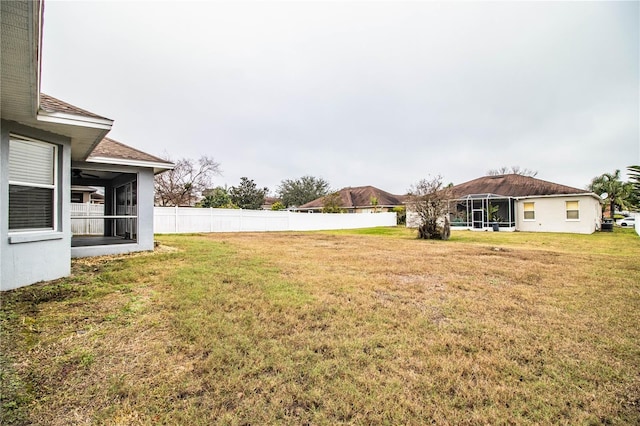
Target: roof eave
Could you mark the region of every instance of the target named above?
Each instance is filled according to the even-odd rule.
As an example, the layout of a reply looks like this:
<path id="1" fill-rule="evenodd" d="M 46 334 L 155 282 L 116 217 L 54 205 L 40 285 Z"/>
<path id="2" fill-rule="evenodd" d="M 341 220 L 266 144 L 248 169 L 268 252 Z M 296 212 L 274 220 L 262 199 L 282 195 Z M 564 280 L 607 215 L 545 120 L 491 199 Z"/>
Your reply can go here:
<path id="1" fill-rule="evenodd" d="M 88 157 L 98 144 L 110 131 L 114 121 L 110 119 L 93 117 L 59 112 L 52 112 L 39 109 L 35 121 L 34 126 L 39 128 L 69 137 L 71 140 L 71 155 L 73 160 L 80 161 L 84 160 Z"/>
<path id="2" fill-rule="evenodd" d="M 153 168 L 155 174 L 157 174 L 169 170 L 171 170 L 176 166 L 172 163 L 153 162 L 149 161 L 135 160 L 96 156 L 87 159 L 86 162 L 93 163 L 108 164 L 129 166 L 134 167 L 138 167 Z"/>
<path id="3" fill-rule="evenodd" d="M 114 121 L 110 119 L 84 116 L 58 112 L 51 112 L 40 109 L 36 117 L 38 121 L 52 123 L 86 127 L 107 130 L 111 130 Z"/>
<path id="4" fill-rule="evenodd" d="M 596 194 L 591 192 L 585 192 L 583 193 L 572 193 L 558 194 L 536 195 L 512 197 L 517 200 L 525 199 L 540 198 L 551 198 L 566 197 L 589 196 L 595 199 L 602 203 L 602 199 Z"/>

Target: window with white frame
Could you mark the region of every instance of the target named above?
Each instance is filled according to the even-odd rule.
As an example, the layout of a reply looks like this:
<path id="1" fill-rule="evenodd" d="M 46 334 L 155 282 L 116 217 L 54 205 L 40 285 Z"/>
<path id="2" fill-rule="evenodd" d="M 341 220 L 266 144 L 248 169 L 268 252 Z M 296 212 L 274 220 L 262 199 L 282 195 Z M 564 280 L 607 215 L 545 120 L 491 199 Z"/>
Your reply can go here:
<path id="1" fill-rule="evenodd" d="M 57 217 L 57 206 L 58 189 L 56 184 L 58 169 L 57 158 L 58 149 L 56 145 L 14 135 L 10 135 L 9 150 L 9 231 L 55 230 Z"/>
<path id="2" fill-rule="evenodd" d="M 566 219 L 569 220 L 579 220 L 579 201 L 566 201 Z"/>
<path id="3" fill-rule="evenodd" d="M 523 205 L 524 216 L 524 220 L 535 220 L 535 203 L 533 202 L 524 202 Z"/>

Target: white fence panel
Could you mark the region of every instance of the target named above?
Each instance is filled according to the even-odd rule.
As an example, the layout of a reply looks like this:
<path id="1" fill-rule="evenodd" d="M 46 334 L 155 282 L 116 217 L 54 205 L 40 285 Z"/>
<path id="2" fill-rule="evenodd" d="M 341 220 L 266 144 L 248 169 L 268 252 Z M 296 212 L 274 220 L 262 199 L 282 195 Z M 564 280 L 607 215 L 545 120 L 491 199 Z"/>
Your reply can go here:
<path id="1" fill-rule="evenodd" d="M 101 218 L 97 219 L 71 219 L 71 228 L 73 235 L 104 235 L 104 220 Z M 84 216 L 88 217 L 93 216 L 104 216 L 104 205 L 100 204 L 78 203 L 71 203 L 70 208 L 70 213 L 72 217 L 77 216 Z"/>
<path id="2" fill-rule="evenodd" d="M 381 226 L 394 226 L 397 224 L 396 213 L 345 213 L 341 214 L 315 213 L 290 213 L 290 230 L 295 231 L 327 230 L 336 229 L 350 229 L 367 228 Z"/>
<path id="3" fill-rule="evenodd" d="M 284 211 L 192 208 L 185 207 L 154 207 L 154 233 L 198 233 L 221 232 L 255 232 L 278 231 L 299 231 L 366 228 L 380 226 L 396 226 L 396 213 L 379 213 L 347 214 L 296 213 Z"/>

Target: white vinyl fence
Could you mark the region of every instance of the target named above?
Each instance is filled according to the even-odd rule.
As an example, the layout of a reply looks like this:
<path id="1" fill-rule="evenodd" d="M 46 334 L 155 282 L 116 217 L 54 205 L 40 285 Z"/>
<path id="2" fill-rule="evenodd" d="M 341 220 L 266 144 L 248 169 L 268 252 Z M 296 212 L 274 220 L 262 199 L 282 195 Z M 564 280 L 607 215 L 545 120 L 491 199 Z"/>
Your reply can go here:
<path id="1" fill-rule="evenodd" d="M 199 233 L 222 232 L 253 232 L 276 231 L 299 231 L 365 228 L 383 226 L 396 226 L 396 213 L 329 214 L 315 213 L 299 213 L 282 211 L 226 209 L 207 208 L 171 207 L 154 207 L 154 233 Z"/>
<path id="2" fill-rule="evenodd" d="M 104 235 L 104 220 L 100 217 L 96 219 L 71 219 L 71 228 L 73 235 Z M 100 204 L 76 203 L 71 203 L 70 214 L 71 212 L 71 217 L 79 217 L 104 216 L 104 205 Z"/>

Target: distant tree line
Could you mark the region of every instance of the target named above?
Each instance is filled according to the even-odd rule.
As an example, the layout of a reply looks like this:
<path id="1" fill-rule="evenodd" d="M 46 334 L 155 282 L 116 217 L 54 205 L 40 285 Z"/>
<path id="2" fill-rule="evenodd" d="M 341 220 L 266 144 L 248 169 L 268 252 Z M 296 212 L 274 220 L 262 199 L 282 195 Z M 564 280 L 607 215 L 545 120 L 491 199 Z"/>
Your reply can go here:
<path id="1" fill-rule="evenodd" d="M 196 160 L 183 158 L 174 162 L 174 169 L 156 175 L 154 180 L 155 194 L 155 204 L 159 206 L 190 206 L 224 208 L 261 209 L 269 192 L 268 187 L 258 187 L 254 180 L 243 176 L 238 185 L 229 187 L 213 186 L 213 179 L 221 174 L 220 164 L 210 157 L 203 156 Z M 442 213 L 442 200 L 448 196 L 448 191 L 452 184 L 444 185 L 441 176 L 434 178 L 421 180 L 410 189 L 406 205 L 420 216 L 419 237 L 424 238 L 448 238 L 447 224 L 436 221 L 437 215 Z M 339 213 L 343 211 L 339 192 L 331 190 L 329 182 L 321 178 L 306 175 L 296 179 L 283 179 L 276 190 L 277 200 L 270 206 L 274 211 L 300 206 L 319 198 L 323 198 L 323 212 L 332 213 Z M 620 170 L 594 177 L 586 188 L 606 200 L 612 219 L 616 211 L 640 208 L 640 165 L 628 166 L 629 182 L 622 182 Z M 539 172 L 517 166 L 504 167 L 488 170 L 487 175 L 518 174 L 533 177 Z M 372 205 L 376 205 L 378 200 L 372 200 Z"/>
<path id="2" fill-rule="evenodd" d="M 156 175 L 154 179 L 155 197 L 155 206 L 188 206 L 224 208 L 261 209 L 270 190 L 266 187 L 258 187 L 254 180 L 247 177 L 242 177 L 238 185 L 229 187 L 213 186 L 213 179 L 221 174 L 220 165 L 210 157 L 204 156 L 197 160 L 184 158 L 174 161 L 167 157 L 165 159 L 175 164 L 174 169 Z M 299 206 L 330 194 L 330 184 L 324 179 L 306 175 L 296 179 L 284 179 L 276 190 L 277 201 L 272 204 L 272 210 L 279 210 Z"/>

